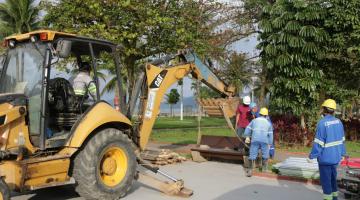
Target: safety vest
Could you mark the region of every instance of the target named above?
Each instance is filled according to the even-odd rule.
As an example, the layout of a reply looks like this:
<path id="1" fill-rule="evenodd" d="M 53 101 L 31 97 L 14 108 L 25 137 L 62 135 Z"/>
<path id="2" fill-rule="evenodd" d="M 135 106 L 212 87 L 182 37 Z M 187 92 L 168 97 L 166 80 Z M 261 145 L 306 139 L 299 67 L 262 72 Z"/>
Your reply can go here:
<path id="1" fill-rule="evenodd" d="M 342 157 L 346 155 L 345 144 L 345 138 L 343 125 L 341 121 L 335 117 L 331 115 L 327 115 L 318 122 L 317 126 L 316 135 L 313 144 L 312 150 L 309 156 L 310 160 L 311 159 L 317 158 L 319 164 L 328 165 L 338 164 L 341 161 Z"/>
<path id="2" fill-rule="evenodd" d="M 86 95 L 87 90 L 89 92 L 91 96 L 96 97 L 96 86 L 93 81 L 92 79 L 87 72 L 79 72 L 74 78 L 72 81 L 72 83 L 75 94 L 81 96 Z"/>

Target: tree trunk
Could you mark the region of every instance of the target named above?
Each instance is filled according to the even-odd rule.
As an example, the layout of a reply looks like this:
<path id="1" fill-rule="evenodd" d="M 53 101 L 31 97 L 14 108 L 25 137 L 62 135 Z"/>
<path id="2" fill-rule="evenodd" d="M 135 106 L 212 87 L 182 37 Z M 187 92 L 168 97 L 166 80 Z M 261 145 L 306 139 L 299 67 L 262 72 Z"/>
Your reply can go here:
<path id="1" fill-rule="evenodd" d="M 259 102 L 259 107 L 264 107 L 265 105 L 266 87 L 263 83 L 260 87 L 260 91 Z"/>
<path id="2" fill-rule="evenodd" d="M 198 123 L 198 130 L 197 145 L 200 145 L 201 137 L 201 113 L 200 98 L 200 82 L 201 81 L 197 80 L 197 87 L 196 85 L 197 94 L 198 110 L 198 115 L 197 119 Z"/>
<path id="3" fill-rule="evenodd" d="M 127 87 L 128 89 L 128 93 L 127 95 L 128 97 L 127 106 L 129 106 L 129 104 L 128 102 L 131 102 L 132 92 L 133 92 L 136 80 L 135 73 L 135 67 L 136 59 L 131 57 L 128 57 L 124 62 L 124 66 L 126 67 L 128 78 L 128 83 Z M 129 109 L 128 107 L 127 110 Z"/>
<path id="4" fill-rule="evenodd" d="M 180 119 L 182 122 L 183 118 L 183 83 L 181 86 L 181 91 L 180 106 Z"/>
<path id="5" fill-rule="evenodd" d="M 170 114 L 171 112 L 170 116 L 173 117 L 173 106 L 174 105 L 170 104 Z"/>
<path id="6" fill-rule="evenodd" d="M 266 76 L 267 78 L 267 73 L 266 66 L 263 66 L 262 68 L 262 72 L 260 77 L 260 81 L 261 85 L 260 86 L 259 103 L 259 107 L 264 107 L 265 105 L 266 91 L 267 83 Z"/>
<path id="7" fill-rule="evenodd" d="M 303 136 L 303 145 L 306 146 L 307 142 L 306 129 L 305 116 L 306 115 L 302 114 L 300 119 L 301 121 L 301 129 Z"/>
<path id="8" fill-rule="evenodd" d="M 201 82 L 198 80 L 197 79 L 196 91 L 197 89 L 197 94 L 198 108 L 198 120 L 201 120 L 201 109 L 200 102 L 199 102 L 201 97 L 200 92 L 200 86 Z"/>

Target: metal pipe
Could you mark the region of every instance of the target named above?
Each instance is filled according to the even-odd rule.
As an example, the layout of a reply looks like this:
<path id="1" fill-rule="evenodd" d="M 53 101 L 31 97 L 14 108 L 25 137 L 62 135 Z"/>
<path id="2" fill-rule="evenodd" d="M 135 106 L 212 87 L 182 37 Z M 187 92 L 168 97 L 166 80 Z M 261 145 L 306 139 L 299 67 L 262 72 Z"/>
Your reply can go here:
<path id="1" fill-rule="evenodd" d="M 175 182 L 179 181 L 179 180 L 169 175 L 164 172 L 163 172 L 160 170 L 159 170 L 156 172 L 167 178 Z"/>
<path id="2" fill-rule="evenodd" d="M 179 181 L 179 180 L 169 175 L 164 172 L 163 172 L 157 167 L 152 166 L 151 164 L 138 157 L 137 159 L 140 165 L 141 166 L 155 173 L 156 174 L 158 173 L 163 176 L 175 182 Z"/>

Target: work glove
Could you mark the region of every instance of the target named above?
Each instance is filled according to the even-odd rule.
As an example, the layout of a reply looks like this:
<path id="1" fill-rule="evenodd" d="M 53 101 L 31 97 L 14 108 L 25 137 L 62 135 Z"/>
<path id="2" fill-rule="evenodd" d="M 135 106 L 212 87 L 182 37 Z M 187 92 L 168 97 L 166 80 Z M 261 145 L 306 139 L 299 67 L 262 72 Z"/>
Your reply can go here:
<path id="1" fill-rule="evenodd" d="M 250 138 L 248 137 L 246 137 L 245 142 L 247 144 L 251 143 L 250 142 Z"/>
<path id="2" fill-rule="evenodd" d="M 306 158 L 306 161 L 309 163 L 313 163 L 313 160 L 309 158 Z"/>

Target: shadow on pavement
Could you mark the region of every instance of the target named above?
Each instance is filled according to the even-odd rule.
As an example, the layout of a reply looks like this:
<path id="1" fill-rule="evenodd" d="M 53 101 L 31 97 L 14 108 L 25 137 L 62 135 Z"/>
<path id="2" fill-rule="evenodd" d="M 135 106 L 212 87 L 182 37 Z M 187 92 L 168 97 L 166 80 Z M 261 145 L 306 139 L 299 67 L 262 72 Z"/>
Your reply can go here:
<path id="1" fill-rule="evenodd" d="M 47 199 L 56 200 L 63 200 L 74 199 L 78 200 L 83 199 L 77 194 L 73 185 L 66 185 L 68 186 L 63 186 L 47 188 L 38 190 L 28 193 L 26 194 L 29 195 L 33 195 L 27 200 L 43 200 Z M 141 187 L 143 187 L 156 190 L 152 188 L 139 182 L 135 181 L 131 189 L 128 193 L 127 195 L 131 194 L 137 190 Z"/>
<path id="2" fill-rule="evenodd" d="M 78 194 L 75 191 L 74 187 L 72 185 L 68 185 L 66 186 L 52 187 L 50 188 L 42 189 L 34 191 L 34 195 L 29 198 L 29 200 L 42 200 L 46 199 L 59 200 L 72 199 L 76 198 L 80 198 Z"/>
<path id="3" fill-rule="evenodd" d="M 266 179 L 260 180 L 258 184 L 249 185 L 244 187 L 238 188 L 224 194 L 214 199 L 217 200 L 237 200 L 241 199 L 248 200 L 303 200 L 318 200 L 322 199 L 322 195 L 317 191 L 308 189 L 301 183 L 296 184 L 283 181 L 279 181 L 280 185 L 276 186 L 266 184 L 267 180 Z M 259 183 L 261 182 L 265 183 L 263 184 Z"/>

